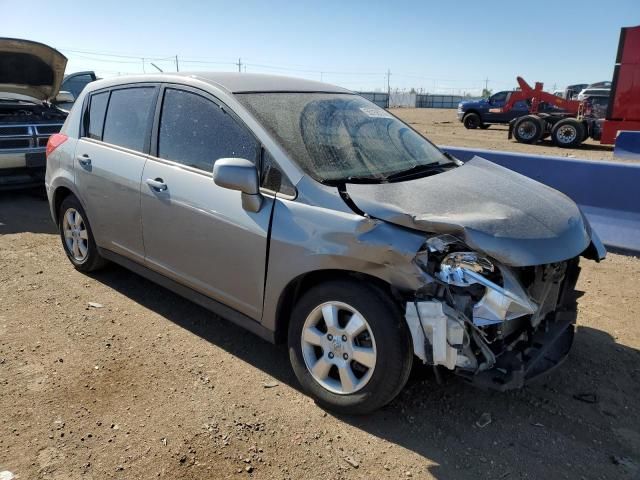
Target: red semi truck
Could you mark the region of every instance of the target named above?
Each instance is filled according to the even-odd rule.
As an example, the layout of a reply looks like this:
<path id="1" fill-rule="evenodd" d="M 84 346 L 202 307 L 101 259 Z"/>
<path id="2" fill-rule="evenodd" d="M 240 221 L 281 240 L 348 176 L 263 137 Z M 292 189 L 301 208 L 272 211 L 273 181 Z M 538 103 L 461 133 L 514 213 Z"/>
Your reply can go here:
<path id="1" fill-rule="evenodd" d="M 640 26 L 621 28 L 620 38 L 613 77 L 611 95 L 607 109 L 606 118 L 597 118 L 591 110 L 589 100 L 583 101 L 567 100 L 543 91 L 543 85 L 538 81 L 532 89 L 521 77 L 517 78 L 521 90 L 512 93 L 509 99 L 501 110 L 506 111 L 512 108 L 517 101 L 526 100 L 530 102 L 529 114 L 513 119 L 509 125 L 509 138 L 513 138 L 522 143 L 536 143 L 540 140 L 549 136 L 556 145 L 567 148 L 577 146 L 588 138 L 599 140 L 601 144 L 614 144 L 619 131 L 629 130 L 640 131 Z M 555 105 L 560 111 L 551 113 L 537 111 L 541 102 Z"/>

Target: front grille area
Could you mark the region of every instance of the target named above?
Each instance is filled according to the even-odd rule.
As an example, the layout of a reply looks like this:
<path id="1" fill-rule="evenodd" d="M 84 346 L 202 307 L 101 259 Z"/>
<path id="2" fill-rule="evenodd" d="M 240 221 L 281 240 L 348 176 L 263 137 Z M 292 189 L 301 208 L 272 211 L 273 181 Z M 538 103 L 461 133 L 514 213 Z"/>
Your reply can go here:
<path id="1" fill-rule="evenodd" d="M 29 126 L 0 126 L 0 137 L 18 135 L 31 135 Z"/>
<path id="2" fill-rule="evenodd" d="M 42 124 L 38 125 L 6 125 L 0 126 L 0 151 L 5 150 L 42 148 L 46 146 L 49 136 L 60 131 L 62 124 Z"/>
<path id="3" fill-rule="evenodd" d="M 20 139 L 16 138 L 12 139 L 6 139 L 0 138 L 0 149 L 8 149 L 31 148 L 31 138 Z"/>
<path id="4" fill-rule="evenodd" d="M 35 127 L 38 134 L 39 135 L 47 134 L 50 135 L 54 133 L 58 133 L 60 130 L 62 125 L 56 124 L 54 125 L 36 125 Z"/>

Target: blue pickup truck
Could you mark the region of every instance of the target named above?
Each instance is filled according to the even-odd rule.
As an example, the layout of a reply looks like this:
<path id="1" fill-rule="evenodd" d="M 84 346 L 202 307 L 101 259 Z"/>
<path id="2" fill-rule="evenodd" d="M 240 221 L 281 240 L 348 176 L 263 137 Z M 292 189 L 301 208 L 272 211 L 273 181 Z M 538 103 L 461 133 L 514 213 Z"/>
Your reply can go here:
<path id="1" fill-rule="evenodd" d="M 474 129 L 479 128 L 486 129 L 492 124 L 507 124 L 513 119 L 528 114 L 529 107 L 526 101 L 520 101 L 515 103 L 512 109 L 506 112 L 490 112 L 490 109 L 497 109 L 502 107 L 507 101 L 512 91 L 502 91 L 494 94 L 487 99 L 484 99 L 460 102 L 458 106 L 457 115 L 458 120 L 462 122 L 467 129 Z"/>

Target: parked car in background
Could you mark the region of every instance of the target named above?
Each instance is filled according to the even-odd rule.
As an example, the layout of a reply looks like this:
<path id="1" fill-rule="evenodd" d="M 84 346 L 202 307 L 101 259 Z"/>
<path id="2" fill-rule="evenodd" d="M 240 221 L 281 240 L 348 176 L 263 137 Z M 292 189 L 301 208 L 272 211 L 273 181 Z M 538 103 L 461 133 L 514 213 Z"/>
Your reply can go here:
<path id="1" fill-rule="evenodd" d="M 71 97 L 66 93 L 59 93 L 67 60 L 61 53 L 44 44 L 21 39 L 0 38 L 0 189 L 6 189 L 42 186 L 44 182 L 45 164 L 45 148 L 50 135 L 58 132 L 67 116 L 67 112 L 54 105 L 52 101 L 68 101 Z"/>
<path id="2" fill-rule="evenodd" d="M 565 88 L 564 93 L 562 96 L 562 98 L 569 100 L 576 98 L 579 93 L 585 88 L 589 85 L 587 84 L 582 83 L 580 84 L 576 84 L 570 85 Z"/>
<path id="3" fill-rule="evenodd" d="M 576 306 L 575 288 L 581 256 L 596 260 L 604 258 L 605 250 L 574 201 L 553 189 L 478 157 L 464 164 L 445 153 L 390 113 L 356 94 L 332 85 L 300 79 L 242 73 L 179 73 L 122 77 L 90 83 L 79 96 L 61 132 L 49 139 L 46 182 L 52 217 L 59 228 L 62 248 L 75 268 L 87 273 L 112 260 L 216 312 L 270 341 L 287 341 L 292 367 L 303 388 L 323 406 L 344 413 L 366 413 L 385 405 L 400 392 L 408 378 L 414 359 L 452 371 L 478 386 L 501 389 L 517 388 L 559 364 L 567 355 L 573 340 Z"/>
<path id="4" fill-rule="evenodd" d="M 73 100 L 65 102 L 56 102 L 57 106 L 66 110 L 70 110 L 74 102 L 78 97 L 86 85 L 98 79 L 94 71 L 84 71 L 80 72 L 77 72 L 65 75 L 60 90 L 62 91 L 69 92 L 72 96 Z"/>
<path id="5" fill-rule="evenodd" d="M 591 84 L 582 90 L 580 92 L 577 96 L 577 100 L 581 101 L 589 97 L 597 96 L 598 97 L 609 97 L 611 92 L 611 87 L 612 83 L 609 81 L 602 81 Z"/>
<path id="6" fill-rule="evenodd" d="M 521 101 L 514 104 L 513 108 L 505 112 L 495 112 L 491 110 L 502 108 L 504 106 L 513 91 L 502 91 L 494 94 L 487 99 L 474 100 L 470 101 L 463 101 L 459 103 L 457 113 L 457 119 L 464 124 L 465 128 L 470 129 L 474 129 L 479 128 L 484 129 L 488 128 L 492 124 L 507 124 L 512 120 L 516 118 L 527 114 L 529 110 L 529 105 L 527 101 Z M 549 106 L 542 106 L 542 110 L 555 110 L 555 107 Z"/>

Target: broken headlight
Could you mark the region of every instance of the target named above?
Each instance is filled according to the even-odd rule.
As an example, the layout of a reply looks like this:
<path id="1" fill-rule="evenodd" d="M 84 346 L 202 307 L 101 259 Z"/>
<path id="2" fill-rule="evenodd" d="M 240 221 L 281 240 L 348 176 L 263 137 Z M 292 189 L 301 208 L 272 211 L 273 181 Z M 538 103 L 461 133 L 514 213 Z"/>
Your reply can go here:
<path id="1" fill-rule="evenodd" d="M 465 287 L 477 282 L 476 278 L 469 276 L 466 272 L 473 272 L 479 274 L 488 274 L 494 272 L 495 268 L 492 262 L 484 256 L 474 252 L 454 252 L 445 256 L 441 262 L 440 266 L 440 270 L 437 275 L 443 282 L 457 286 Z"/>

